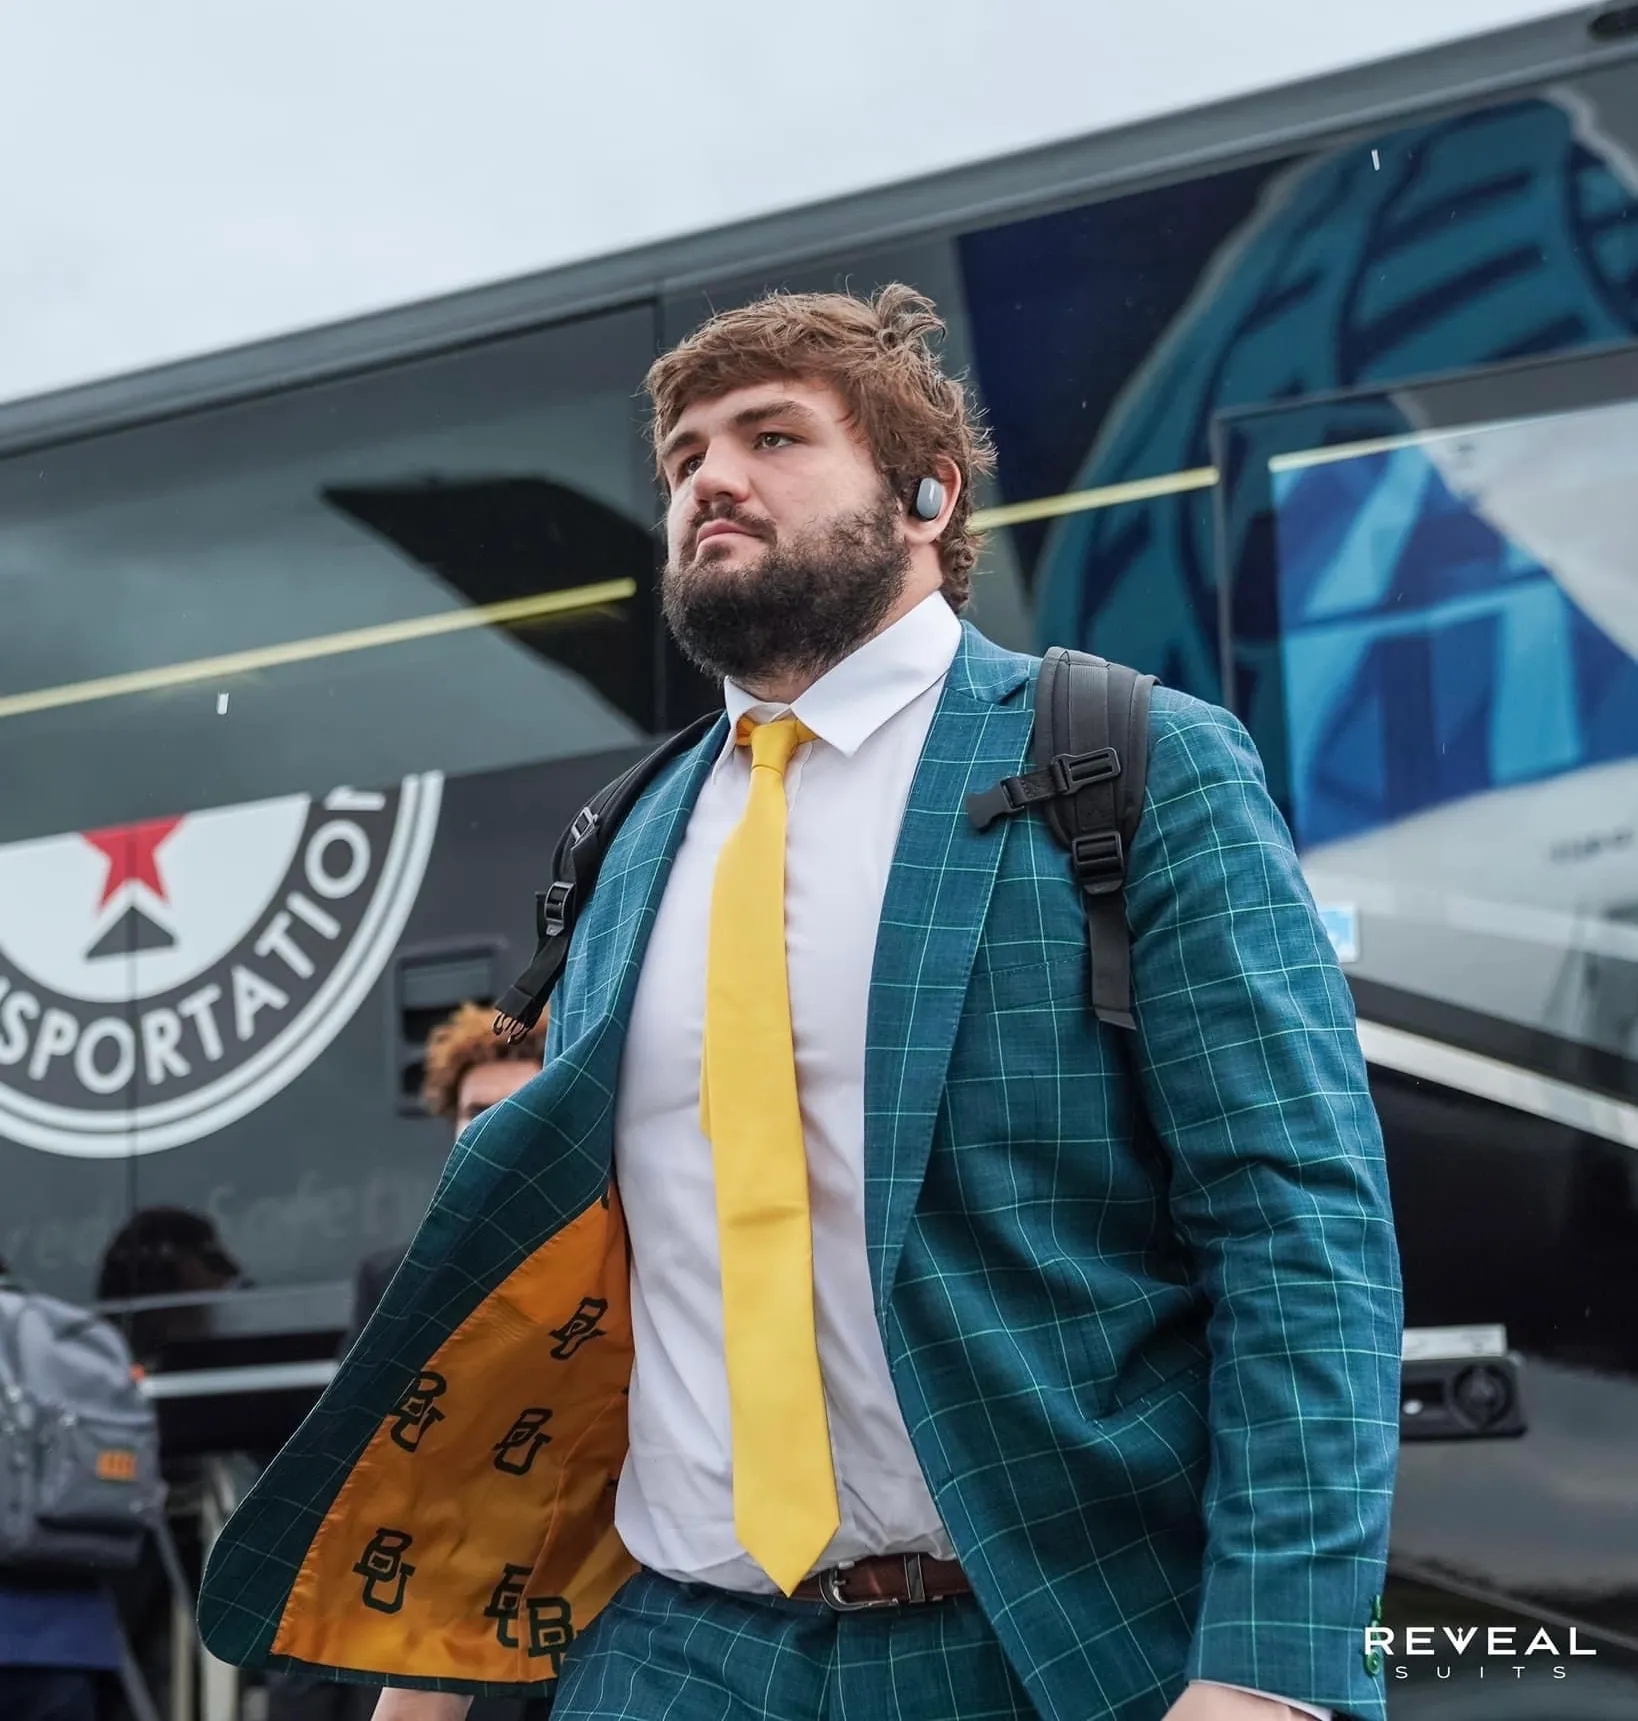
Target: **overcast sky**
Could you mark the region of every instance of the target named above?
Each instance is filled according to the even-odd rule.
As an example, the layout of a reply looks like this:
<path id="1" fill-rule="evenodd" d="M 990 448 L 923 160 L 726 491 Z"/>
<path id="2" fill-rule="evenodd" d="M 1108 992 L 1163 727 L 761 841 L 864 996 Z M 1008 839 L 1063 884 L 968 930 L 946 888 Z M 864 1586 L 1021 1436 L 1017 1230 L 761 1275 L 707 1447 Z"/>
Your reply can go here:
<path id="1" fill-rule="evenodd" d="M 22 396 L 430 295 L 1112 124 L 1567 9 L 1561 0 L 1384 0 L 1339 8 L 1305 0 L 837 0 L 802 6 L 731 0 L 689 7 L 644 0 L 288 0 L 252 8 L 198 0 L 0 0 L 0 399 Z"/>

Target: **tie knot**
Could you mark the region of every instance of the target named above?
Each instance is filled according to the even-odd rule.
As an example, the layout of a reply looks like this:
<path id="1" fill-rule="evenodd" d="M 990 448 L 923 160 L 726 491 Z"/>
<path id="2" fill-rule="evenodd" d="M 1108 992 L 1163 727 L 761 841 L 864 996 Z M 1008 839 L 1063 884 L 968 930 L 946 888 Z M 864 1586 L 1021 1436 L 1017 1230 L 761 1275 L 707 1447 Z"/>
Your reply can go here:
<path id="1" fill-rule="evenodd" d="M 797 747 L 817 737 L 793 715 L 762 723 L 741 719 L 736 732 L 736 743 L 750 746 L 753 767 L 768 767 L 782 775 Z"/>

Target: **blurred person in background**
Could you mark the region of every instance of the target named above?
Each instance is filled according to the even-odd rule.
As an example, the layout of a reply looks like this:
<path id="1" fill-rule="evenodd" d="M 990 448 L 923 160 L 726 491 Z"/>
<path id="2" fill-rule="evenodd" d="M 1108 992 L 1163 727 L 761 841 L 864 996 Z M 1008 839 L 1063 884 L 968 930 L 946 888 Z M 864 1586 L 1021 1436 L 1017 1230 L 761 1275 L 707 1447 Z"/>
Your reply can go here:
<path id="1" fill-rule="evenodd" d="M 115 1603 L 104 1587 L 93 1579 L 0 1573 L 0 1717 L 5 1721 L 102 1721 L 104 1690 L 114 1687 L 122 1662 L 122 1643 Z"/>
<path id="2" fill-rule="evenodd" d="M 251 1283 L 224 1243 L 214 1222 L 204 1215 L 182 1207 L 158 1206 L 137 1210 L 110 1240 L 102 1258 L 95 1292 L 100 1304 L 154 1298 L 157 1305 L 126 1311 L 120 1321 L 137 1363 L 152 1372 L 161 1369 L 167 1348 L 201 1338 L 210 1330 L 210 1313 L 204 1304 L 186 1300 L 198 1293 L 248 1288 Z M 156 1300 L 173 1296 L 180 1300 L 173 1307 Z"/>
<path id="3" fill-rule="evenodd" d="M 102 1721 L 102 1692 L 118 1673 L 122 1656 L 121 1635 L 114 1601 L 95 1579 L 0 1572 L 0 1721 Z M 4 1262 L 0 1260 L 0 1285 L 15 1285 Z"/>

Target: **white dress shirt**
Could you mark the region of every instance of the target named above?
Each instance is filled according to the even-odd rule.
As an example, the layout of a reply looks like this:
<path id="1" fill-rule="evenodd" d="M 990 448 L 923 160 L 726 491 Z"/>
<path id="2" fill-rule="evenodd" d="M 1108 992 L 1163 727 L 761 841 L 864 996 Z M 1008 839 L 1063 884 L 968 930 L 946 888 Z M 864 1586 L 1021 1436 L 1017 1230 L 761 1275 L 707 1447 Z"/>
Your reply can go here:
<path id="1" fill-rule="evenodd" d="M 863 1161 L 865 1043 L 869 988 L 883 898 L 911 783 L 962 630 L 942 596 L 935 593 L 819 679 L 790 706 L 764 704 L 731 681 L 724 683 L 729 724 L 794 713 L 819 739 L 798 749 L 787 769 L 786 937 L 797 1088 L 808 1158 L 815 1269 L 815 1316 L 841 1522 L 818 1567 L 878 1554 L 915 1552 L 955 1557 L 902 1420 L 875 1317 L 866 1246 Z M 777 1594 L 777 1587 L 741 1547 L 734 1530 L 729 1394 L 724 1354 L 719 1245 L 711 1146 L 698 1127 L 699 1081 L 711 893 L 719 850 L 746 810 L 750 754 L 729 739 L 701 789 L 659 907 L 637 985 L 619 1079 L 615 1124 L 615 1173 L 631 1243 L 635 1360 L 629 1395 L 629 1451 L 616 1496 L 616 1528 L 633 1559 L 664 1576 L 752 1593 Z"/>
<path id="2" fill-rule="evenodd" d="M 820 739 L 798 749 L 787 769 L 787 954 L 798 1094 L 808 1155 L 815 1267 L 815 1316 L 840 1508 L 840 1526 L 820 1566 L 888 1551 L 954 1555 L 903 1425 L 875 1317 L 865 1241 L 863 1148 L 865 1035 L 869 985 L 883 895 L 910 786 L 961 628 L 945 601 L 934 595 L 819 679 L 789 707 L 762 705 L 731 681 L 724 686 L 728 717 L 767 720 L 790 708 Z M 711 891 L 720 847 L 745 813 L 750 781 L 749 752 L 729 741 L 701 790 L 659 907 L 637 987 L 619 1081 L 614 1163 L 633 1254 L 632 1300 L 636 1355 L 629 1402 L 630 1450 L 616 1497 L 616 1527 L 634 1559 L 674 1578 L 767 1594 L 777 1588 L 741 1547 L 734 1531 L 730 1427 L 712 1155 L 698 1124 L 700 1056 Z"/>

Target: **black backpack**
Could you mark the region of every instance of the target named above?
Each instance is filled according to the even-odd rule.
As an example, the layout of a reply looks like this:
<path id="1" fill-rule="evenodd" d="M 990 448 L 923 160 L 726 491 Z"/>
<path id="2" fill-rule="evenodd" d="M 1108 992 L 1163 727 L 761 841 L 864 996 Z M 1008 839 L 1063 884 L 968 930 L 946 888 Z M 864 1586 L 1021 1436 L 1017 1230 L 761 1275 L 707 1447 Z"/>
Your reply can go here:
<path id="1" fill-rule="evenodd" d="M 1091 1005 L 1100 1021 L 1132 1030 L 1129 932 L 1124 899 L 1127 854 L 1141 818 L 1146 778 L 1149 698 L 1157 679 L 1086 653 L 1055 647 L 1046 652 L 1039 676 L 1032 744 L 1034 770 L 967 797 L 968 818 L 981 831 L 1000 818 L 1041 808 L 1082 892 L 1089 941 Z M 536 897 L 537 949 L 528 967 L 499 1001 L 495 1032 L 515 1042 L 536 1024 L 564 968 L 575 921 L 591 895 L 604 854 L 639 796 L 669 763 L 698 744 L 721 717 L 712 711 L 674 735 L 604 788 L 582 809 L 558 843 L 553 862 L 554 883 Z"/>

